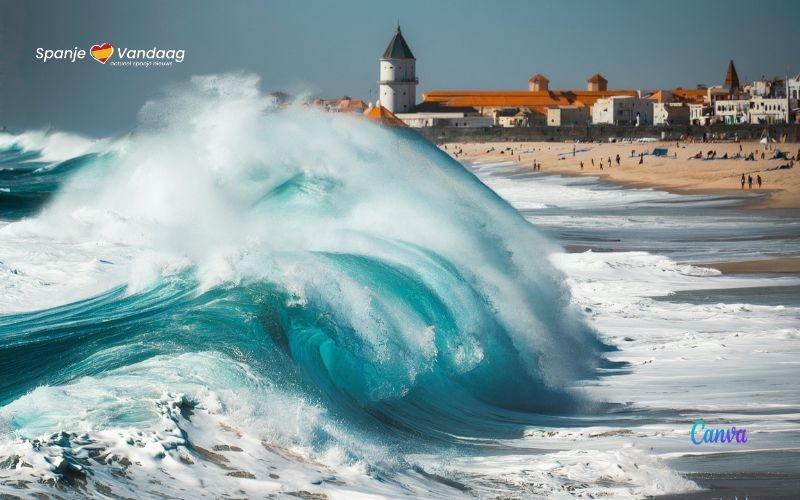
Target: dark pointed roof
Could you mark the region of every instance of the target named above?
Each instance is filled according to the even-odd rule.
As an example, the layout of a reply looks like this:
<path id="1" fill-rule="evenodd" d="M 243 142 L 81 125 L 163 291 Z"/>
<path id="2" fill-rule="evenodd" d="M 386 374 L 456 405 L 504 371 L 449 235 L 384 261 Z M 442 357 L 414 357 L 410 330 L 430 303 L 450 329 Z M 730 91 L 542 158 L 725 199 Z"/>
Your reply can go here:
<path id="1" fill-rule="evenodd" d="M 732 88 L 740 88 L 740 84 L 738 76 L 733 60 L 731 60 L 728 67 L 725 82 L 725 87 Z"/>
<path id="2" fill-rule="evenodd" d="M 601 74 L 597 73 L 593 75 L 587 80 L 587 82 L 592 83 L 608 83 L 607 79 L 605 79 Z"/>
<path id="3" fill-rule="evenodd" d="M 398 24 L 394 37 L 393 37 L 383 55 L 383 59 L 415 59 L 415 58 L 408 45 L 404 39 L 401 32 L 400 26 Z"/>

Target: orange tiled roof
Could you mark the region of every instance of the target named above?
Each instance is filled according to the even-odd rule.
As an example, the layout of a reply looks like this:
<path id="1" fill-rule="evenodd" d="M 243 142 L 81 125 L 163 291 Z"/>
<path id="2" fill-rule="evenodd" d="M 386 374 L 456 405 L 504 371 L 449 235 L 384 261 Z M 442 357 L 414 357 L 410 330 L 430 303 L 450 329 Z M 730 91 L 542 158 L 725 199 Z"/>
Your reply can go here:
<path id="1" fill-rule="evenodd" d="M 665 95 L 663 90 L 659 90 L 654 92 L 646 98 L 658 103 L 671 102 L 679 102 L 695 104 L 702 104 L 704 101 L 707 94 L 707 89 L 682 89 L 678 88 L 670 91 L 672 96 L 669 101 Z"/>
<path id="2" fill-rule="evenodd" d="M 527 107 L 539 113 L 546 113 L 546 108 L 552 106 L 575 105 L 593 106 L 598 99 L 614 96 L 638 96 L 638 92 L 634 90 L 589 91 L 585 90 L 555 90 L 553 91 L 434 91 L 423 94 L 423 102 L 438 102 L 447 107 L 472 107 L 476 108 L 487 107 L 507 108 L 516 107 Z"/>
<path id="3" fill-rule="evenodd" d="M 397 127 L 406 127 L 405 123 L 390 111 L 379 104 L 369 109 L 364 114 L 364 116 L 383 125 Z"/>
<path id="4" fill-rule="evenodd" d="M 347 99 L 345 100 L 340 100 L 337 104 L 337 108 L 341 111 L 364 111 L 367 107 L 363 100 L 357 99 Z"/>
<path id="5" fill-rule="evenodd" d="M 681 98 L 684 102 L 700 104 L 704 102 L 707 96 L 707 89 L 673 89 L 673 95 Z"/>

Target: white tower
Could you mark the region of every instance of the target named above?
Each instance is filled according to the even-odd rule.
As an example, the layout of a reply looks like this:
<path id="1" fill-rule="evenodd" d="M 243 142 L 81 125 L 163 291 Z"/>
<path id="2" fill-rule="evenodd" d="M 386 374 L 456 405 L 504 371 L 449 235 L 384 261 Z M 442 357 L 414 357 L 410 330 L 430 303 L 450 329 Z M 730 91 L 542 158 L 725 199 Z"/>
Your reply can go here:
<path id="1" fill-rule="evenodd" d="M 399 24 L 396 31 L 380 61 L 379 100 L 380 104 L 393 113 L 408 113 L 416 105 L 416 87 L 418 81 L 415 75 L 415 66 L 416 60 L 401 33 Z"/>

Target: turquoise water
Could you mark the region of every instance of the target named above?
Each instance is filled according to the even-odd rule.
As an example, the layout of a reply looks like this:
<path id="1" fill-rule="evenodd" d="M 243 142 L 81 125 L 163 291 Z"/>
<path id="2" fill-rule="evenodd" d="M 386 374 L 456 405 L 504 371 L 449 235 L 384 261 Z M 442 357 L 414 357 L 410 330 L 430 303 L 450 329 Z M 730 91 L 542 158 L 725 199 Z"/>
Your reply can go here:
<path id="1" fill-rule="evenodd" d="M 277 110 L 248 89 L 221 93 L 224 81 L 164 97 L 172 112 L 145 106 L 138 134 L 115 142 L 86 143 L 74 157 L 46 161 L 51 136 L 42 136 L 40 150 L 19 146 L 31 137 L 7 138 L 0 156 L 0 217 L 9 222 L 0 229 L 1 269 L 8 279 L 1 291 L 0 342 L 0 463 L 13 472 L 0 478 L 3 491 L 46 491 L 54 485 L 64 494 L 125 494 L 168 473 L 177 483 L 162 490 L 181 497 L 186 489 L 214 496 L 252 479 L 273 492 L 315 486 L 414 495 L 454 486 L 425 471 L 411 456 L 483 456 L 484 440 L 517 439 L 527 426 L 568 419 L 601 407 L 573 390 L 576 381 L 597 378 L 608 350 L 572 303 L 560 271 L 530 253 L 545 254 L 558 247 L 464 168 L 410 131 L 388 130 L 363 121 L 304 109 Z M 236 460 L 213 454 L 233 449 L 249 460 L 234 477 L 229 464 L 208 477 L 207 467 Z M 297 472 L 280 482 L 266 475 L 286 459 Z M 352 478 L 346 481 L 321 479 L 311 463 Z M 226 442 L 231 433 L 259 445 L 256 451 Z"/>

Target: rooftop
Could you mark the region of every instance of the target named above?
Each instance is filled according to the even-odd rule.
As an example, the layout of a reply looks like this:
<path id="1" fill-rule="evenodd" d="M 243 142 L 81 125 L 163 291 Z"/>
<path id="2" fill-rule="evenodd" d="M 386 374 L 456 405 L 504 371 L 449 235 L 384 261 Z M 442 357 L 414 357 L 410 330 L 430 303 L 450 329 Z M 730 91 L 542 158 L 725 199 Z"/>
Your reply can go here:
<path id="1" fill-rule="evenodd" d="M 593 75 L 586 81 L 589 83 L 608 83 L 608 79 L 607 81 L 603 76 L 598 73 L 597 73 Z"/>
<path id="2" fill-rule="evenodd" d="M 437 102 L 446 107 L 470 107 L 479 108 L 483 107 L 514 108 L 527 107 L 538 113 L 546 113 L 546 109 L 551 106 L 579 105 L 592 106 L 598 99 L 614 96 L 627 96 L 634 97 L 638 96 L 638 92 L 634 90 L 591 91 L 585 90 L 554 90 L 550 91 L 435 91 L 423 93 L 423 102 Z"/>
<path id="3" fill-rule="evenodd" d="M 383 59 L 415 59 L 415 58 L 408 45 L 402 35 L 400 27 L 398 24 L 394 37 L 393 37 L 383 55 Z"/>
<path id="4" fill-rule="evenodd" d="M 379 104 L 367 110 L 363 115 L 367 118 L 373 120 L 383 125 L 395 127 L 406 127 L 405 123 L 390 111 Z"/>

